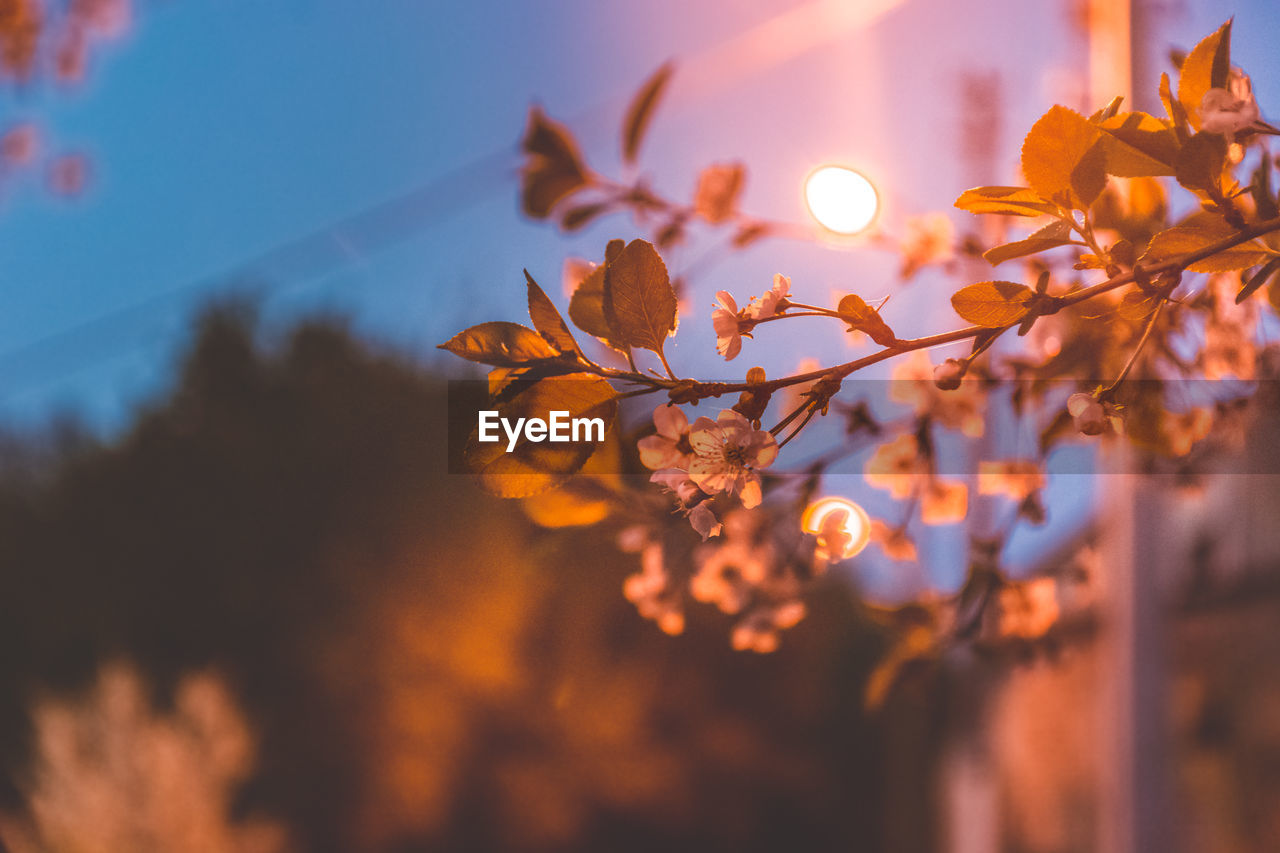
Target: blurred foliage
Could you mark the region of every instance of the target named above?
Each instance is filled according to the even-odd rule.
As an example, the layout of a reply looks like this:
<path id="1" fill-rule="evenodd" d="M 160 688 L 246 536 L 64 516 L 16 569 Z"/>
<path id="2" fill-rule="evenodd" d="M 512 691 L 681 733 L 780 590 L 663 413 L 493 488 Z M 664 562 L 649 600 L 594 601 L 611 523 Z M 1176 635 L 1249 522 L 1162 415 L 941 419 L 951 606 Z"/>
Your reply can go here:
<path id="1" fill-rule="evenodd" d="M 407 363 L 375 353 L 332 324 L 303 324 L 275 347 L 257 341 L 251 312 L 221 309 L 205 317 L 173 392 L 150 408 L 120 440 L 101 446 L 64 427 L 36 441 L 6 441 L 0 489 L 0 741 L 6 812 L 19 807 L 30 766 L 30 707 L 40 696 L 82 695 L 105 663 L 131 661 L 151 685 L 162 710 L 191 672 L 218 672 L 257 734 L 259 764 L 234 804 L 238 813 L 281 819 L 304 850 L 528 849 L 635 850 L 695 845 L 743 850 L 872 848 L 929 849 L 929 827 L 921 791 L 933 727 L 926 706 L 908 697 L 885 719 L 868 723 L 860 706 L 864 678 L 882 644 L 846 596 L 824 587 L 786 648 L 771 656 L 737 655 L 722 642 L 728 617 L 700 612 L 680 639 L 652 632 L 618 592 L 636 558 L 617 554 L 603 530 L 548 531 L 533 526 L 516 505 L 482 495 L 467 476 L 447 474 L 445 386 Z M 882 736 L 896 753 L 893 768 L 883 762 Z"/>

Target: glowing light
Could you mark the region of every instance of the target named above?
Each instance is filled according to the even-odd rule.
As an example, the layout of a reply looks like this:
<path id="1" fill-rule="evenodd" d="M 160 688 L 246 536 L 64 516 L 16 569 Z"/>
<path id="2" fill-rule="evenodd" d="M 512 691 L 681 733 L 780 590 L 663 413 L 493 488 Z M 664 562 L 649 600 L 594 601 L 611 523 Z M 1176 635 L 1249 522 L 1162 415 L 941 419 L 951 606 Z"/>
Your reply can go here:
<path id="1" fill-rule="evenodd" d="M 860 552 L 868 544 L 870 536 L 870 520 L 866 513 L 858 504 L 841 497 L 826 497 L 811 503 L 802 515 L 801 526 L 804 531 L 825 540 L 835 531 L 838 541 L 823 541 L 822 544 L 840 559 L 846 559 Z"/>
<path id="2" fill-rule="evenodd" d="M 862 231 L 870 225 L 876 216 L 879 204 L 876 190 L 869 180 L 861 174 L 847 167 L 830 165 L 815 169 L 806 179 L 804 189 L 806 203 L 811 214 L 820 225 L 832 232 L 843 235 L 851 235 Z"/>

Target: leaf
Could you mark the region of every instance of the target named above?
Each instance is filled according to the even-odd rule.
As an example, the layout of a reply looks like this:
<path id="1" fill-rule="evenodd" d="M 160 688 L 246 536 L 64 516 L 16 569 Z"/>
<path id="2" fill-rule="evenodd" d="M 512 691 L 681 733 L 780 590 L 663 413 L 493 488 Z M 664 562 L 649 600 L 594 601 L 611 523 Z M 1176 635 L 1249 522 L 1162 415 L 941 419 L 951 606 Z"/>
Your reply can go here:
<path id="1" fill-rule="evenodd" d="M 521 506 L 530 519 L 541 526 L 551 528 L 591 525 L 600 522 L 612 512 L 614 504 L 609 497 L 611 493 L 618 494 L 621 478 L 621 447 L 616 431 L 609 431 L 603 444 L 591 454 L 578 472 L 561 486 L 521 499 Z"/>
<path id="2" fill-rule="evenodd" d="M 1181 223 L 1158 233 L 1152 238 L 1140 262 L 1147 265 L 1201 251 L 1215 243 L 1237 236 L 1239 232 L 1218 213 L 1203 211 L 1189 217 Z M 1187 266 L 1188 271 L 1204 273 L 1223 272 L 1241 269 L 1265 262 L 1273 255 L 1269 250 L 1254 239 L 1214 254 Z"/>
<path id="3" fill-rule="evenodd" d="M 470 469 L 478 475 L 481 487 L 499 497 L 516 498 L 537 494 L 564 482 L 569 475 L 579 470 L 600 445 L 595 441 L 566 442 L 529 441 L 522 431 L 512 452 L 507 452 L 508 443 L 503 429 L 499 429 L 501 441 L 480 443 L 477 429 L 469 438 L 464 456 Z M 515 393 L 496 405 L 499 416 L 514 424 L 518 418 L 549 420 L 551 411 L 567 412 L 569 418 L 602 418 L 607 436 L 617 411 L 616 394 L 606 380 L 587 374 L 570 374 L 535 381 L 517 380 Z"/>
<path id="4" fill-rule="evenodd" d="M 1124 99 L 1124 96 L 1115 96 L 1105 107 L 1099 110 L 1089 117 L 1089 121 L 1095 123 L 1100 123 L 1117 115 Z"/>
<path id="5" fill-rule="evenodd" d="M 579 328 L 595 337 L 613 349 L 625 353 L 627 348 L 614 332 L 605 317 L 603 305 L 605 264 L 596 267 L 578 286 L 572 295 L 569 307 L 569 317 Z"/>
<path id="6" fill-rule="evenodd" d="M 1140 112 L 1126 112 L 1103 120 L 1100 125 L 1104 132 L 1103 136 L 1107 173 L 1120 177 L 1137 177 L 1168 176 L 1174 174 L 1180 147 L 1177 135 L 1161 121 L 1148 114 Z"/>
<path id="7" fill-rule="evenodd" d="M 968 285 L 951 296 L 952 306 L 962 318 L 973 324 L 989 328 L 997 328 L 1011 325 L 1020 321 L 1028 312 L 1028 302 L 1034 294 L 1032 290 L 1024 285 L 1006 281 L 990 281 Z"/>
<path id="8" fill-rule="evenodd" d="M 857 294 L 848 294 L 841 299 L 836 309 L 852 330 L 864 332 L 874 341 L 882 346 L 889 346 L 896 342 L 896 337 L 890 328 L 884 321 L 877 310 L 869 305 Z"/>
<path id="9" fill-rule="evenodd" d="M 522 210 L 535 219 L 546 219 L 556 204 L 588 183 L 587 173 L 571 133 L 562 125 L 548 118 L 537 106 L 530 110 L 527 128 L 522 141 L 522 149 L 528 157 L 522 168 Z"/>
<path id="10" fill-rule="evenodd" d="M 1121 317 L 1132 322 L 1138 322 L 1149 316 L 1159 305 L 1161 298 L 1158 294 L 1148 293 L 1141 290 L 1131 290 L 1124 295 L 1117 307 L 1117 311 Z"/>
<path id="11" fill-rule="evenodd" d="M 563 353 L 573 353 L 582 354 L 582 351 L 565 323 L 561 314 L 543 290 L 525 269 L 528 294 L 528 310 L 535 329 L 550 343 Z"/>
<path id="12" fill-rule="evenodd" d="M 674 70 L 673 64 L 668 62 L 662 66 L 649 78 L 636 95 L 629 106 L 624 121 L 622 134 L 623 146 L 623 160 L 629 164 L 634 163 L 655 108 Z"/>
<path id="13" fill-rule="evenodd" d="M 1023 240 L 995 247 L 984 253 L 983 257 L 993 266 L 997 266 L 1004 261 L 1026 256 L 1050 249 L 1068 245 L 1072 242 L 1070 224 L 1064 220 L 1059 220 L 1040 229 Z"/>
<path id="14" fill-rule="evenodd" d="M 1221 195 L 1219 187 L 1227 151 L 1227 143 L 1224 135 L 1202 131 L 1192 136 L 1183 147 L 1179 155 L 1176 170 L 1176 180 L 1183 186 L 1189 189 L 1201 191 L 1214 198 Z"/>
<path id="15" fill-rule="evenodd" d="M 1053 107 L 1034 124 L 1024 141 L 1021 156 L 1023 172 L 1033 189 L 1044 198 L 1072 209 L 1087 210 L 1106 185 L 1106 159 L 1102 131 L 1077 112 L 1059 105 Z"/>
<path id="16" fill-rule="evenodd" d="M 966 190 L 954 203 L 955 207 L 977 214 L 1000 214 L 1035 217 L 1047 214 L 1052 215 L 1058 213 L 1055 205 L 1041 197 L 1029 188 L 1004 186 L 984 186 Z"/>
<path id="17" fill-rule="evenodd" d="M 1230 37 L 1232 20 L 1228 20 L 1213 34 L 1202 40 L 1187 56 L 1182 65 L 1178 87 L 1178 99 L 1192 127 L 1198 130 L 1201 125 L 1199 110 L 1204 95 L 1212 88 L 1226 88 L 1230 69 Z"/>
<path id="18" fill-rule="evenodd" d="M 612 202 L 595 202 L 574 206 L 565 211 L 561 216 L 560 227 L 566 231 L 574 231 L 584 227 L 597 217 L 606 212 L 612 207 Z"/>
<path id="19" fill-rule="evenodd" d="M 1244 285 L 1235 298 L 1236 304 L 1240 304 L 1257 290 L 1280 269 L 1280 256 L 1272 259 L 1260 268 Z"/>
<path id="20" fill-rule="evenodd" d="M 1160 97 L 1175 133 L 1180 142 L 1185 142 L 1188 135 L 1187 130 L 1188 119 L 1185 110 L 1180 102 L 1173 96 L 1169 75 L 1162 72 L 1159 88 Z"/>
<path id="21" fill-rule="evenodd" d="M 637 238 L 630 243 L 605 265 L 603 309 L 604 316 L 619 341 L 630 347 L 639 347 L 661 353 L 665 339 L 676 331 L 678 300 L 670 282 L 666 266 L 653 245 Z"/>
<path id="22" fill-rule="evenodd" d="M 438 346 L 468 360 L 503 367 L 514 367 L 545 359 L 555 358 L 561 354 L 532 329 L 516 323 L 496 321 L 479 324 L 459 333 L 445 343 Z"/>
<path id="23" fill-rule="evenodd" d="M 1277 200 L 1271 188 L 1271 164 L 1265 157 L 1255 170 L 1250 188 L 1251 195 L 1255 203 L 1256 212 L 1259 219 L 1264 220 L 1273 219 L 1280 215 L 1280 209 L 1277 205 Z"/>

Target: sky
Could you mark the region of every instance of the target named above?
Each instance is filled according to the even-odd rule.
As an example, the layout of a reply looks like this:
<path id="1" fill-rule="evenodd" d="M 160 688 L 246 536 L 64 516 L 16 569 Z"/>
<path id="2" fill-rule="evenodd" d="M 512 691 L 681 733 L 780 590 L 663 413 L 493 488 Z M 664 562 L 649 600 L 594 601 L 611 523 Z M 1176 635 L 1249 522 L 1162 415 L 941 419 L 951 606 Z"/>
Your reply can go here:
<path id="1" fill-rule="evenodd" d="M 578 131 L 587 161 L 609 175 L 619 168 L 617 127 L 632 92 L 659 64 L 672 59 L 678 69 L 642 154 L 642 169 L 664 193 L 688 198 L 702 165 L 741 159 L 751 169 L 742 207 L 769 218 L 804 223 L 801 180 L 815 165 L 839 161 L 865 172 L 882 191 L 882 226 L 893 232 L 906 217 L 940 209 L 965 226 L 950 202 L 969 184 L 1013 182 L 1021 135 L 1050 103 L 1078 98 L 1084 45 L 1061 1 L 957 3 L 940 0 L 689 0 L 424 3 L 419 0 L 146 1 L 127 36 L 98 53 L 85 86 L 10 92 L 0 100 L 8 121 L 36 120 L 54 148 L 87 151 L 94 167 L 88 193 L 74 200 L 52 197 L 32 177 L 1 185 L 0 424 L 26 429 L 70 413 L 104 436 L 125 428 L 140 407 L 164 394 L 199 310 L 230 295 L 251 295 L 270 331 L 316 314 L 343 317 L 360 335 L 447 371 L 459 368 L 433 347 L 476 321 L 524 318 L 522 267 L 558 299 L 565 257 L 599 258 L 608 238 L 638 236 L 634 224 L 616 216 L 569 238 L 518 214 L 516 142 L 534 102 Z M 794 369 L 800 354 L 845 361 L 849 348 L 838 329 L 776 329 L 777 338 L 727 366 L 715 356 L 708 309 L 717 288 L 729 288 L 743 301 L 783 271 L 806 301 L 825 301 L 838 290 L 890 301 L 899 335 L 929 333 L 952 325 L 948 280 L 925 273 L 905 289 L 895 283 L 895 258 L 870 249 L 769 241 L 728 260 L 696 284 L 672 360 L 683 374 L 736 378 L 755 362 L 774 375 Z M 1280 80 L 1280 61 L 1269 43 L 1280 30 L 1280 11 L 1271 0 L 1163 2 L 1157 42 L 1188 47 L 1236 13 L 1235 61 L 1254 74 L 1264 115 L 1280 116 L 1280 94 L 1261 81 Z M 992 73 L 1002 113 L 985 167 L 958 158 L 964 75 Z M 676 270 L 698 256 L 684 249 L 667 258 Z"/>

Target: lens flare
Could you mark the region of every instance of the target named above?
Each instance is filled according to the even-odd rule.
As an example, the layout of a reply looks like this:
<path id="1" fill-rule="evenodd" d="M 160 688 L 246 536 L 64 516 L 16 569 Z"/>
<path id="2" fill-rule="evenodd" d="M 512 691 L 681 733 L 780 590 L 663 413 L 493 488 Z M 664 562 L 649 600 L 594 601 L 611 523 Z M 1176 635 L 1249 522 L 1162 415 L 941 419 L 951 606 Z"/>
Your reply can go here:
<path id="1" fill-rule="evenodd" d="M 830 231 L 842 235 L 853 235 L 866 229 L 873 221 L 877 213 L 879 204 L 876 190 L 869 180 L 861 174 L 847 167 L 830 165 L 815 169 L 806 179 L 804 189 L 806 203 L 811 214 L 820 225 Z"/>
<path id="2" fill-rule="evenodd" d="M 842 497 L 826 497 L 809 504 L 802 517 L 801 524 L 803 531 L 819 537 L 824 547 L 840 559 L 846 559 L 855 555 L 865 548 L 870 539 L 870 520 L 866 513 L 858 504 Z M 829 537 L 834 541 L 826 541 Z"/>

